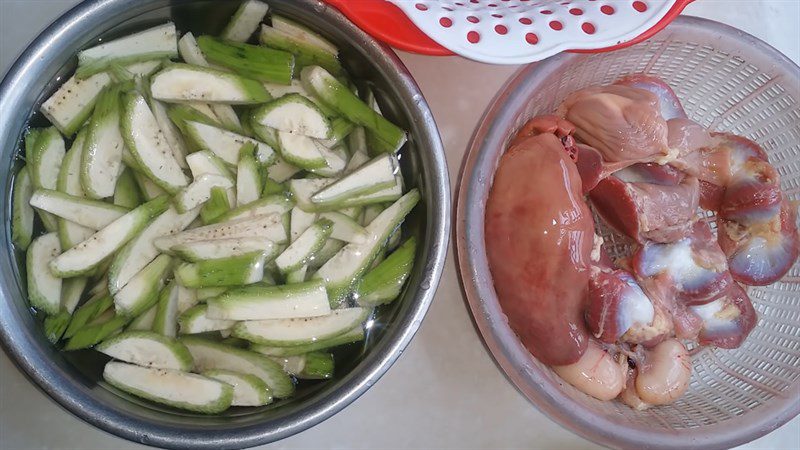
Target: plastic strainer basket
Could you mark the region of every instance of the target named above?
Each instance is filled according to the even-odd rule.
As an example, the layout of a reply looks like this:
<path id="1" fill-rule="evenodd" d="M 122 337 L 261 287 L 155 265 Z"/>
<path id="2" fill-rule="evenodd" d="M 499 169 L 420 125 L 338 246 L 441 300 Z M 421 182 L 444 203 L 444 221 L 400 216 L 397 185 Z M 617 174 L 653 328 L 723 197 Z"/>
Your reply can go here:
<path id="1" fill-rule="evenodd" d="M 522 68 L 496 97 L 472 139 L 462 175 L 457 206 L 457 247 L 462 283 L 478 327 L 495 359 L 520 391 L 558 423 L 591 440 L 608 446 L 630 448 L 724 448 L 750 441 L 782 425 L 800 412 L 800 265 L 795 264 L 784 280 L 770 286 L 748 289 L 760 319 L 756 328 L 739 350 L 700 349 L 693 357 L 693 374 L 688 392 L 674 404 L 637 412 L 620 403 L 597 401 L 572 388 L 529 354 L 510 329 L 497 301 L 486 259 L 483 224 L 485 203 L 498 160 L 515 131 L 532 116 L 552 112 L 562 99 L 572 91 L 593 84 L 607 84 L 626 74 L 643 72 L 660 76 L 675 89 L 690 117 L 704 125 L 746 136 L 762 144 L 782 178 L 783 189 L 795 201 L 800 195 L 800 69 L 775 49 L 743 32 L 718 23 L 696 18 L 681 17 L 650 41 L 619 51 L 602 54 L 561 54 L 540 63 Z M 626 252 L 626 242 L 606 232 L 604 237 L 614 243 L 613 252 Z"/>

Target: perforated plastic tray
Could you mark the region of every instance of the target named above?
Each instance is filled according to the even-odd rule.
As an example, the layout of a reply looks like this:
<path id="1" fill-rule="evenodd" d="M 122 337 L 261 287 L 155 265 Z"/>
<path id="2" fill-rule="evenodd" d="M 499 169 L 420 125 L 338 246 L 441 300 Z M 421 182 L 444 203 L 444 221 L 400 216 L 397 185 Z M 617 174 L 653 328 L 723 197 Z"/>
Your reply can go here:
<path id="1" fill-rule="evenodd" d="M 658 24 L 672 9 L 676 0 L 619 0 L 598 2 L 594 0 L 541 0 L 535 1 L 467 0 L 461 1 L 389 0 L 404 11 L 416 26 L 440 45 L 462 56 L 478 61 L 496 64 L 518 64 L 541 60 L 564 50 L 576 49 L 591 50 L 614 46 L 631 40 Z"/>
<path id="2" fill-rule="evenodd" d="M 538 61 L 563 50 L 586 52 L 610 51 L 628 46 L 653 36 L 676 17 L 691 0 L 443 0 L 324 0 L 336 7 L 371 35 L 397 48 L 430 55 L 446 55 L 454 52 L 471 59 L 497 64 L 517 64 Z"/>

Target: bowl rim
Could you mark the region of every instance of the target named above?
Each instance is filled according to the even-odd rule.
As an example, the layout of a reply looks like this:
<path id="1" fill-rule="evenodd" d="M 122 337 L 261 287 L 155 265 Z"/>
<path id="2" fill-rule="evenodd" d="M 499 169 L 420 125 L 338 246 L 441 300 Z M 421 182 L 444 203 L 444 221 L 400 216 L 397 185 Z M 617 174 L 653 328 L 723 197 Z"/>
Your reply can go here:
<path id="1" fill-rule="evenodd" d="M 395 331 L 386 333 L 372 351 L 344 378 L 336 382 L 334 392 L 319 397 L 314 404 L 299 408 L 269 429 L 253 425 L 209 432 L 199 428 L 185 429 L 163 426 L 138 416 L 117 410 L 92 396 L 92 386 L 86 386 L 58 369 L 47 357 L 48 348 L 41 343 L 41 336 L 34 336 L 39 330 L 24 324 L 33 318 L 19 317 L 13 305 L 20 295 L 11 265 L 14 252 L 10 251 L 0 258 L 0 343 L 9 357 L 34 385 L 72 414 L 105 431 L 135 442 L 172 448 L 243 448 L 275 441 L 307 429 L 327 419 L 354 401 L 381 378 L 397 359 L 416 333 L 432 302 L 443 271 L 450 235 L 450 186 L 443 146 L 431 111 L 418 86 L 408 70 L 391 48 L 377 41 L 356 26 L 336 9 L 319 0 L 292 0 L 292 7 L 305 8 L 335 23 L 342 33 L 357 42 L 362 52 L 371 59 L 385 81 L 396 87 L 399 102 L 416 105 L 409 111 L 409 120 L 418 133 L 412 136 L 423 153 L 421 158 L 429 173 L 422 178 L 427 197 L 425 236 L 427 243 L 424 264 L 420 264 L 419 285 L 414 295 L 405 298 L 412 305 L 393 324 Z M 8 69 L 0 82 L 0 110 L 9 111 L 21 105 L 29 107 L 20 89 L 26 76 L 53 48 L 58 39 L 82 39 L 91 34 L 81 22 L 87 18 L 156 3 L 161 0 L 84 0 L 60 16 L 36 36 Z M 0 142 L 16 139 L 21 130 L 17 121 L 3 119 L 0 123 Z M 0 236 L 10 248 L 10 224 L 6 223 L 0 230 Z M 10 204 L 8 190 L 6 196 L 6 215 Z M 173 0 L 172 3 L 188 3 L 189 0 Z"/>
<path id="2" fill-rule="evenodd" d="M 800 396 L 776 397 L 769 401 L 777 405 L 771 409 L 771 414 L 762 415 L 756 420 L 746 414 L 718 424 L 673 432 L 619 425 L 600 415 L 591 414 L 582 405 L 561 392 L 559 386 L 562 382 L 541 369 L 510 328 L 497 300 L 488 267 L 484 239 L 484 209 L 481 191 L 491 184 L 496 167 L 493 161 L 503 143 L 498 136 L 503 128 L 496 123 L 513 123 L 518 114 L 523 111 L 530 95 L 523 83 L 536 74 L 557 74 L 565 63 L 588 55 L 561 53 L 546 60 L 519 68 L 498 92 L 486 110 L 468 145 L 457 183 L 455 205 L 455 251 L 461 287 L 475 325 L 493 359 L 509 380 L 534 406 L 559 425 L 591 441 L 605 446 L 627 448 L 729 448 L 743 444 L 773 431 L 800 413 Z M 779 51 L 755 37 L 733 27 L 711 20 L 689 16 L 680 16 L 661 33 L 670 34 L 670 29 L 683 28 L 703 29 L 752 46 L 773 63 L 800 72 L 800 68 Z"/>

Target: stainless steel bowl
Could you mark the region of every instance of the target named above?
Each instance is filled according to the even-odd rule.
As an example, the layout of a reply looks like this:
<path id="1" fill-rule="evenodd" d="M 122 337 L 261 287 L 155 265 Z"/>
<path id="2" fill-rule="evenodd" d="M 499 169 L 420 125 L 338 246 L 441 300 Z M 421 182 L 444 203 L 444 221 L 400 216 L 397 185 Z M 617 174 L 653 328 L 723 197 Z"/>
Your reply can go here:
<path id="1" fill-rule="evenodd" d="M 354 76 L 371 84 L 385 113 L 411 133 L 402 155 L 401 164 L 408 186 L 421 189 L 423 202 L 406 222 L 407 233 L 417 235 L 421 243 L 416 266 L 401 300 L 379 310 L 364 347 L 345 355 L 334 379 L 301 389 L 294 398 L 261 408 L 242 409 L 213 417 L 178 412 L 124 395 L 100 382 L 101 365 L 88 353 L 62 353 L 46 341 L 39 322 L 29 311 L 19 268 L 19 255 L 14 253 L 10 242 L 10 189 L 21 138 L 30 118 L 36 126 L 38 105 L 74 70 L 77 50 L 101 39 L 105 39 L 172 19 L 181 31 L 218 33 L 240 2 L 212 0 L 89 0 L 72 9 L 43 31 L 11 67 L 0 85 L 0 167 L 0 185 L 7 186 L 0 237 L 6 249 L 0 259 L 0 340 L 8 354 L 43 391 L 72 413 L 99 428 L 139 443 L 172 448 L 201 448 L 216 449 L 248 447 L 284 438 L 324 421 L 360 396 L 390 368 L 417 330 L 431 302 L 442 271 L 449 233 L 449 184 L 442 145 L 430 110 L 415 82 L 393 51 L 368 36 L 333 8 L 314 0 L 269 0 L 272 9 L 315 28 L 339 46 L 344 64 Z"/>

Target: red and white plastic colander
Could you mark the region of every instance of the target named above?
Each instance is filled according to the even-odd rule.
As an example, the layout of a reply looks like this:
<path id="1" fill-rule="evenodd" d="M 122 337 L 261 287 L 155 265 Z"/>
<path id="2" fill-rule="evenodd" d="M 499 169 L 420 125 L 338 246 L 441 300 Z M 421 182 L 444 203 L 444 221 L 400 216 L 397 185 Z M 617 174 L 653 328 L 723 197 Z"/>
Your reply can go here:
<path id="1" fill-rule="evenodd" d="M 518 64 L 539 61 L 562 51 L 597 52 L 613 50 L 626 47 L 647 39 L 662 29 L 676 17 L 691 0 L 443 0 L 325 0 L 336 7 L 363 29 L 378 39 L 402 50 L 431 55 L 449 55 L 454 53 L 478 61 L 496 64 Z"/>

